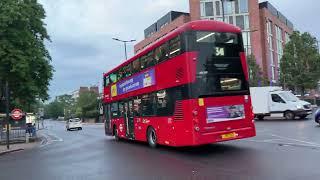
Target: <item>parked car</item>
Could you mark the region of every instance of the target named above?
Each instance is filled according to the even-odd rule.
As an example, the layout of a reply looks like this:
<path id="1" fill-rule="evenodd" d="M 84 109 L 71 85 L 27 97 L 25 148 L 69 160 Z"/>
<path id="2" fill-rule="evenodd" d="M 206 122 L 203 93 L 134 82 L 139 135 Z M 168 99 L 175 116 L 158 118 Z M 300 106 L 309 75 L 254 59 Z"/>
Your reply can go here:
<path id="1" fill-rule="evenodd" d="M 295 119 L 296 116 L 302 119 L 306 118 L 308 115 L 312 114 L 311 104 L 305 101 L 303 101 L 298 98 L 289 91 L 285 91 L 280 87 L 251 87 L 250 90 L 253 108 L 253 112 L 258 119 L 261 120 L 266 116 L 277 117 L 283 117 L 288 120 Z"/>
<path id="2" fill-rule="evenodd" d="M 315 122 L 320 124 L 320 107 L 315 113 Z"/>
<path id="3" fill-rule="evenodd" d="M 78 118 L 71 118 L 73 119 L 69 119 L 66 123 L 66 127 L 67 131 L 74 130 L 82 130 L 82 123 L 80 119 Z"/>

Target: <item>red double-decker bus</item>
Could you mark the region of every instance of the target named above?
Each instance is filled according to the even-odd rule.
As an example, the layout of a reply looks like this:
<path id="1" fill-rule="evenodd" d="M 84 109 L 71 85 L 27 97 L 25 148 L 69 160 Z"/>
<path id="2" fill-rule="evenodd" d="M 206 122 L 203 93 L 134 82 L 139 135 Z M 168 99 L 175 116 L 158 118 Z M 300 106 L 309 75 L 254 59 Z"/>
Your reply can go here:
<path id="1" fill-rule="evenodd" d="M 104 75 L 104 95 L 103 99 L 104 107 L 105 129 L 106 135 L 111 135 L 119 138 L 148 142 L 151 147 L 156 147 L 157 144 L 171 146 L 193 146 L 252 137 L 256 135 L 249 90 L 247 66 L 242 39 L 241 30 L 237 27 L 217 21 L 200 20 L 187 23 L 168 34 L 141 52 Z"/>

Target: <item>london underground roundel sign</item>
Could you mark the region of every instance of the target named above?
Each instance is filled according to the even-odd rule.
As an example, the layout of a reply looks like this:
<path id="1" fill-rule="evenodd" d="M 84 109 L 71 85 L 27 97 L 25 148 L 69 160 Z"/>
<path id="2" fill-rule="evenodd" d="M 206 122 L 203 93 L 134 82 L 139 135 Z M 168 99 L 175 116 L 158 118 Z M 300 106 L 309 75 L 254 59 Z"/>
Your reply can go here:
<path id="1" fill-rule="evenodd" d="M 15 110 L 12 110 L 11 114 L 11 118 L 14 120 L 20 120 L 22 118 L 23 114 L 22 110 L 18 109 L 13 109 Z"/>

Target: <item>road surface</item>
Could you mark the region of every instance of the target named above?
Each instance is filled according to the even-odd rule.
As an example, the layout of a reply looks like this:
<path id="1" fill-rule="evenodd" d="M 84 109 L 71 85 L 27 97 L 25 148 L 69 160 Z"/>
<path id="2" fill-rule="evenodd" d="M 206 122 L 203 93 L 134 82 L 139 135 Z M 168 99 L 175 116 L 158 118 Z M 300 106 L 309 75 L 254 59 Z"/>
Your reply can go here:
<path id="1" fill-rule="evenodd" d="M 65 130 L 64 123 L 54 121 L 45 123 L 48 128 L 45 132 L 48 140 L 44 145 L 32 150 L 0 156 L 0 179 L 7 180 L 21 180 L 25 179 L 36 180 L 100 180 L 135 179 L 139 180 L 146 179 L 163 180 L 167 179 L 184 180 L 202 179 L 255 180 L 298 180 L 319 179 L 320 175 L 319 165 L 320 161 L 320 128 L 311 120 L 266 120 L 257 122 L 257 128 L 258 136 L 252 139 L 216 144 L 193 148 L 177 148 L 161 147 L 153 150 L 143 143 L 136 143 L 128 141 L 116 142 L 112 137 L 104 137 L 103 125 L 85 125 L 83 131 L 75 131 L 69 132 Z"/>

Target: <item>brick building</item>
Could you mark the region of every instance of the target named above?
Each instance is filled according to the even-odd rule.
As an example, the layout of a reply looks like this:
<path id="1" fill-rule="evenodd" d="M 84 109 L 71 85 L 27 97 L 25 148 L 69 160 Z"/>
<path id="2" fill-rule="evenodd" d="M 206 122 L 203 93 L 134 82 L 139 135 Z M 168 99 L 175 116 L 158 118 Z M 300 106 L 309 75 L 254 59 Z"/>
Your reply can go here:
<path id="1" fill-rule="evenodd" d="M 223 21 L 223 11 L 225 15 L 225 22 L 235 25 L 241 28 L 243 32 L 243 36 L 245 51 L 248 54 L 252 54 L 254 55 L 264 74 L 273 84 L 277 84 L 279 77 L 279 64 L 282 56 L 285 43 L 289 41 L 289 37 L 293 30 L 293 24 L 279 11 L 267 1 L 261 3 L 257 0 L 189 0 L 190 8 L 190 14 L 182 13 L 174 16 L 170 15 L 175 11 L 170 12 L 155 23 L 145 30 L 145 39 L 134 46 L 135 53 L 136 53 L 174 29 L 191 20 L 208 19 L 212 20 Z M 166 23 L 162 23 L 161 27 L 157 26 L 158 22 L 161 22 L 161 19 L 167 19 Z M 224 5 L 224 9 L 222 9 L 222 1 Z M 167 17 L 176 17 L 171 19 Z"/>
<path id="2" fill-rule="evenodd" d="M 279 11 L 267 1 L 261 3 L 257 0 L 193 0 L 189 0 L 191 20 L 202 19 L 206 19 L 222 21 L 223 19 L 222 14 L 222 1 L 224 2 L 225 22 L 238 26 L 243 30 L 243 39 L 246 53 L 254 55 L 264 74 L 271 82 L 276 83 L 278 82 L 280 69 L 279 64 L 282 56 L 285 43 L 289 41 L 289 37 L 293 30 L 293 24 Z"/>
<path id="3" fill-rule="evenodd" d="M 146 29 L 145 29 L 144 33 L 145 35 L 145 39 L 138 43 L 134 46 L 134 52 L 137 53 L 152 43 L 158 40 L 162 37 L 166 35 L 168 33 L 172 31 L 185 23 L 190 21 L 190 17 L 189 13 L 179 12 L 175 11 L 171 11 L 164 16 L 162 17 Z"/>
<path id="4" fill-rule="evenodd" d="M 75 99 L 79 98 L 79 97 L 82 93 L 89 92 L 93 92 L 98 95 L 100 95 L 99 92 L 99 87 L 97 86 L 92 86 L 90 87 L 81 87 L 77 90 L 73 91 L 71 94 L 71 96 Z"/>

